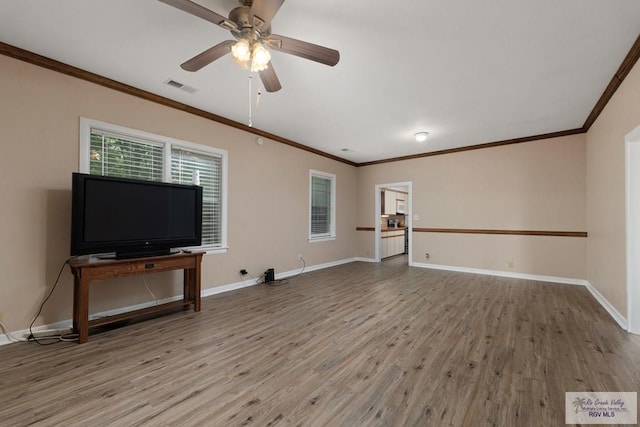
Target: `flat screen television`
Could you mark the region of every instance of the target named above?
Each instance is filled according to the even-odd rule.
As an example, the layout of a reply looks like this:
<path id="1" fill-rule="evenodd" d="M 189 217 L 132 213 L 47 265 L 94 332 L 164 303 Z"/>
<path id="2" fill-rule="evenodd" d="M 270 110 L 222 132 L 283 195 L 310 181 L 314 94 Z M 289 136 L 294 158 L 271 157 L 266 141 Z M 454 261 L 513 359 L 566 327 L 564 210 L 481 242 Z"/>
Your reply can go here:
<path id="1" fill-rule="evenodd" d="M 115 253 L 115 258 L 129 258 L 170 254 L 172 248 L 177 248 L 200 245 L 202 240 L 202 186 L 186 185 L 73 173 L 72 184 L 71 255 Z"/>

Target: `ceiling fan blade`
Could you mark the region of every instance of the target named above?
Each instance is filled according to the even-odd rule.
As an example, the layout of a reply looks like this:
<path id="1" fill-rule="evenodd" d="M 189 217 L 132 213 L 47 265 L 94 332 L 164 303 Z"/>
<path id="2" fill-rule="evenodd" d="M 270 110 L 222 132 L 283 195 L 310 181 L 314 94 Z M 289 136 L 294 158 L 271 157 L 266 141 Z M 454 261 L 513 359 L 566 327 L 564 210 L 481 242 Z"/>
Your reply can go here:
<path id="1" fill-rule="evenodd" d="M 267 41 L 268 45 L 275 50 L 290 54 L 317 62 L 331 66 L 335 65 L 339 62 L 340 56 L 339 51 L 299 40 L 279 35 L 270 35 Z"/>
<path id="2" fill-rule="evenodd" d="M 254 0 L 250 10 L 250 22 L 254 22 L 254 16 L 259 21 L 253 24 L 256 25 L 261 29 L 269 27 L 272 20 L 284 2 L 284 0 Z"/>
<path id="3" fill-rule="evenodd" d="M 231 47 L 235 44 L 235 41 L 229 40 L 220 43 L 206 50 L 180 65 L 184 70 L 194 72 L 213 62 L 231 51 Z"/>
<path id="4" fill-rule="evenodd" d="M 225 17 L 202 6 L 189 0 L 158 0 L 161 2 L 208 21 L 220 26 L 223 28 L 230 30 L 238 30 L 237 26 L 234 22 L 230 21 Z"/>
<path id="5" fill-rule="evenodd" d="M 282 87 L 273 67 L 272 63 L 270 62 L 265 70 L 260 71 L 259 74 L 262 82 L 267 92 L 275 92 L 279 91 Z"/>

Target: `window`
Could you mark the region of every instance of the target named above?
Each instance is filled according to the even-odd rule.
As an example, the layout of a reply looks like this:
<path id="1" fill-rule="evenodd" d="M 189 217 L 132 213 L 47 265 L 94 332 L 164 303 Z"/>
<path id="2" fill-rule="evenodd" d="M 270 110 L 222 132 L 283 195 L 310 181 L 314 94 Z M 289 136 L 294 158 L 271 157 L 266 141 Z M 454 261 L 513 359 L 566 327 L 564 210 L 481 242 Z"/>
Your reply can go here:
<path id="1" fill-rule="evenodd" d="M 88 119 L 81 118 L 80 172 L 84 173 L 187 184 L 192 184 L 196 178 L 203 189 L 203 213 L 202 248 L 212 252 L 226 250 L 226 177 L 227 151 L 190 143 Z"/>
<path id="2" fill-rule="evenodd" d="M 335 230 L 335 182 L 336 180 L 335 175 L 317 171 L 310 170 L 310 227 L 309 240 L 321 240 L 334 239 L 336 235 Z"/>

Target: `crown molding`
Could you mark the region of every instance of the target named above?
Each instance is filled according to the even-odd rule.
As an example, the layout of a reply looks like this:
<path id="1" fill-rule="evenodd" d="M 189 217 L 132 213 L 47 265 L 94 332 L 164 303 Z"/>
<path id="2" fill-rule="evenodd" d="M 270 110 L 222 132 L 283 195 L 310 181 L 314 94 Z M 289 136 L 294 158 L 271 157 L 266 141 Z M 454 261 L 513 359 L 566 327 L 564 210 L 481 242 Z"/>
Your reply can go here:
<path id="1" fill-rule="evenodd" d="M 198 116 L 299 149 L 349 165 L 359 167 L 409 160 L 481 149 L 491 148 L 559 137 L 586 133 L 599 116 L 631 70 L 640 58 L 640 34 L 585 121 L 582 127 L 578 128 L 536 135 L 429 152 L 359 163 L 354 162 L 267 132 L 229 119 L 152 93 L 46 57 L 5 43 L 0 42 L 0 54 L 103 86 L 108 88 Z"/>
<path id="2" fill-rule="evenodd" d="M 152 93 L 93 73 L 52 59 L 5 43 L 0 42 L 0 54 L 7 56 L 83 80 L 174 109 L 182 111 L 266 138 L 302 150 L 353 166 L 357 166 L 357 163 L 336 156 L 270 133 L 191 106 Z"/>

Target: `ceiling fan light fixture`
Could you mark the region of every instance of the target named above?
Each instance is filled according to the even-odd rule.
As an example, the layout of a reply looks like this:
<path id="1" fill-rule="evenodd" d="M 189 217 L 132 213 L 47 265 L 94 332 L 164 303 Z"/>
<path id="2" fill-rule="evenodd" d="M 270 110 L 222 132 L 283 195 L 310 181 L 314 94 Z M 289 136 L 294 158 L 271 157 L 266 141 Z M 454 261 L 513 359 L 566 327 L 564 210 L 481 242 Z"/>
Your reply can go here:
<path id="1" fill-rule="evenodd" d="M 263 71 L 267 68 L 271 58 L 270 53 L 266 47 L 262 45 L 259 41 L 251 42 L 245 39 L 239 39 L 232 47 L 231 49 L 234 61 L 243 67 L 249 69 L 253 72 Z"/>
<path id="2" fill-rule="evenodd" d="M 240 39 L 231 47 L 233 57 L 238 61 L 242 63 L 248 62 L 251 58 L 251 49 L 249 44 L 247 40 Z"/>
<path id="3" fill-rule="evenodd" d="M 429 134 L 430 133 L 426 132 L 422 131 L 424 132 L 418 132 L 414 134 L 414 138 L 415 138 L 417 142 L 424 142 L 427 138 Z"/>
<path id="4" fill-rule="evenodd" d="M 271 58 L 270 52 L 260 43 L 255 43 L 252 48 L 251 61 L 251 72 L 262 71 L 267 68 Z"/>

